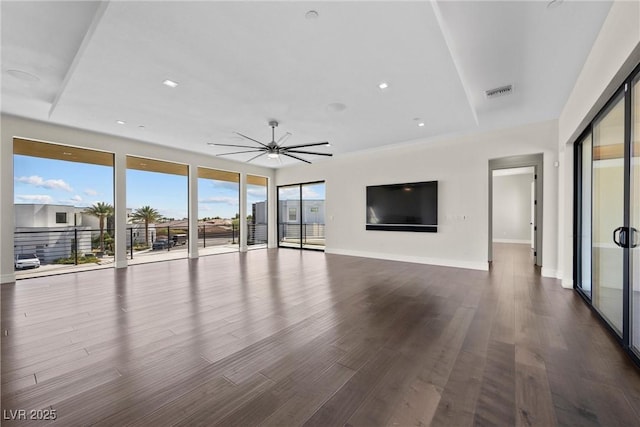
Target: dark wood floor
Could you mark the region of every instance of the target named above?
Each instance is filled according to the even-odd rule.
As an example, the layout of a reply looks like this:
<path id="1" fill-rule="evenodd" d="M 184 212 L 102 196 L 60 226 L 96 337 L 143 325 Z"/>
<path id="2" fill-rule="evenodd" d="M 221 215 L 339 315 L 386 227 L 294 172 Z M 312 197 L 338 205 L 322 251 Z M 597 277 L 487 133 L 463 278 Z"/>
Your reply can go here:
<path id="1" fill-rule="evenodd" d="M 7 421 L 16 410 L 55 409 L 59 425 L 244 425 L 445 425 L 542 425 L 625 426 L 640 425 L 640 374 L 574 292 L 561 288 L 556 280 L 541 278 L 532 265 L 526 246 L 498 244 L 491 272 L 483 272 L 288 250 L 265 250 L 135 266 L 125 270 L 105 270 L 26 280 L 2 287 L 2 393 L 3 425 L 46 424 L 41 421 Z"/>

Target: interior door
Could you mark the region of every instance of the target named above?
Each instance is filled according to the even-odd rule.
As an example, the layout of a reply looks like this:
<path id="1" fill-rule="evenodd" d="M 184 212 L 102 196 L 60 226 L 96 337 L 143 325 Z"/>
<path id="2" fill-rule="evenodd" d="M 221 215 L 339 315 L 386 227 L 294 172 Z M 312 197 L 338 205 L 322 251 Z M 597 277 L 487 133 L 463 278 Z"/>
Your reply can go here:
<path id="1" fill-rule="evenodd" d="M 536 197 L 535 192 L 535 180 L 531 182 L 530 197 L 531 200 L 530 205 L 531 205 L 530 210 L 530 229 L 531 249 L 535 251 L 535 201 Z"/>
<path id="2" fill-rule="evenodd" d="M 594 123 L 593 130 L 592 195 L 592 301 L 594 306 L 621 337 L 623 329 L 624 285 L 624 230 L 624 195 L 625 191 L 624 142 L 624 93 L 621 93 Z"/>

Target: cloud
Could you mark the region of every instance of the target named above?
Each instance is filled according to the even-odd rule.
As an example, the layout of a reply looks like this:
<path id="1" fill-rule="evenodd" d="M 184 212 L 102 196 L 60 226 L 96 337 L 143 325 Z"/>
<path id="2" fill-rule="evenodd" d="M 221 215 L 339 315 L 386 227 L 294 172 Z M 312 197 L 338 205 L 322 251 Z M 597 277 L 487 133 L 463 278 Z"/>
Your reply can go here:
<path id="1" fill-rule="evenodd" d="M 266 187 L 262 187 L 250 186 L 252 187 L 247 186 L 247 195 L 249 196 L 261 198 L 265 198 L 267 194 L 267 190 Z"/>
<path id="2" fill-rule="evenodd" d="M 41 177 L 36 175 L 31 175 L 33 176 L 15 178 L 16 182 L 24 183 L 26 184 L 48 189 L 57 189 L 72 192 L 73 190 L 70 185 L 61 179 L 51 179 L 45 180 Z"/>
<path id="3" fill-rule="evenodd" d="M 53 198 L 51 196 L 47 195 L 16 195 L 16 199 L 21 202 L 26 203 L 50 204 L 54 203 L 53 202 Z"/>
<path id="4" fill-rule="evenodd" d="M 321 195 L 313 189 L 312 189 L 308 187 L 303 187 L 303 192 L 302 190 L 303 195 L 303 199 L 315 199 L 315 200 L 319 199 L 323 199 L 323 196 Z"/>
<path id="5" fill-rule="evenodd" d="M 299 187 L 295 186 L 296 187 L 282 188 L 282 186 L 279 190 L 279 195 L 282 200 L 288 199 L 292 199 L 297 200 L 300 198 L 300 191 Z M 314 188 L 310 186 L 302 186 L 302 198 L 310 200 L 324 200 L 324 195 L 319 192 Z"/>
<path id="6" fill-rule="evenodd" d="M 202 199 L 201 199 L 197 202 L 204 204 L 226 204 L 232 206 L 238 206 L 239 202 L 237 198 L 229 197 L 210 197 Z"/>
<path id="7" fill-rule="evenodd" d="M 208 179 L 204 178 L 206 183 L 207 187 L 218 190 L 226 190 L 238 192 L 239 190 L 239 183 L 226 181 Z"/>
<path id="8" fill-rule="evenodd" d="M 73 196 L 70 200 L 73 202 L 79 202 L 83 201 L 83 199 L 80 195 L 77 195 Z"/>
<path id="9" fill-rule="evenodd" d="M 85 195 L 90 196 L 97 196 L 98 194 L 98 192 L 96 190 L 92 189 L 85 189 L 84 192 Z"/>

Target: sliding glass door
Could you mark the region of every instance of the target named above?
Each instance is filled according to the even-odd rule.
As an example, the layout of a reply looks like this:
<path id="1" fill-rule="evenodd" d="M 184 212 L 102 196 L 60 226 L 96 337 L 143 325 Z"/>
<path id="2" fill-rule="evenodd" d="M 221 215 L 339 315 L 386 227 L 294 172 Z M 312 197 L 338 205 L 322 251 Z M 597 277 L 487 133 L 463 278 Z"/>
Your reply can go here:
<path id="1" fill-rule="evenodd" d="M 278 239 L 280 247 L 290 247 L 294 248 L 324 250 L 325 246 L 325 182 L 316 182 L 312 183 L 298 184 L 278 187 Z"/>
<path id="2" fill-rule="evenodd" d="M 299 185 L 287 186 L 278 187 L 278 243 L 280 247 L 288 247 L 299 248 L 301 245 L 301 229 L 300 204 L 301 194 Z"/>
<path id="3" fill-rule="evenodd" d="M 319 183 L 305 184 L 301 185 L 302 207 L 302 247 L 308 249 L 324 249 L 325 245 L 325 219 L 325 183 Z"/>
<path id="4" fill-rule="evenodd" d="M 623 325 L 623 277 L 624 250 L 619 241 L 624 221 L 624 168 L 624 97 L 620 95 L 606 111 L 598 118 L 593 127 L 592 176 L 592 281 L 593 291 L 592 300 L 593 304 L 621 337 Z"/>
<path id="5" fill-rule="evenodd" d="M 629 264 L 629 268 L 631 295 L 631 339 L 632 347 L 636 354 L 640 355 L 640 75 L 635 78 L 632 87 L 631 120 L 630 169 L 630 228 L 629 245 L 630 249 Z"/>
<path id="6" fill-rule="evenodd" d="M 623 347 L 640 363 L 640 246 L 640 121 L 640 68 L 635 76 L 627 80 L 590 125 L 576 144 L 576 205 L 576 219 L 575 224 L 576 246 L 575 287 L 585 297 L 618 338 Z"/>
<path id="7" fill-rule="evenodd" d="M 577 146 L 579 151 L 577 157 L 580 161 L 576 165 L 579 175 L 582 179 L 577 180 L 578 186 L 576 193 L 578 197 L 579 203 L 578 207 L 581 213 L 577 222 L 577 228 L 578 247 L 580 248 L 576 255 L 579 263 L 579 270 L 577 271 L 576 286 L 590 299 L 592 295 L 592 265 L 591 261 L 592 241 L 592 199 L 591 195 L 592 189 L 592 134 L 589 132 L 580 142 Z"/>

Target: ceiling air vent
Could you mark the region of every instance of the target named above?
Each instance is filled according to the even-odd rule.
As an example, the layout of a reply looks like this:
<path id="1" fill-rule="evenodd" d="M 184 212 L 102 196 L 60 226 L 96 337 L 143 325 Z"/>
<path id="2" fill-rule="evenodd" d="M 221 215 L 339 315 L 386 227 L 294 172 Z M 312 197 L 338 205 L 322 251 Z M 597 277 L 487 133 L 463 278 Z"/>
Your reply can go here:
<path id="1" fill-rule="evenodd" d="M 507 85 L 505 86 L 504 86 L 488 90 L 485 91 L 485 96 L 489 99 L 503 96 L 511 94 L 513 90 L 513 86 L 511 85 Z"/>

